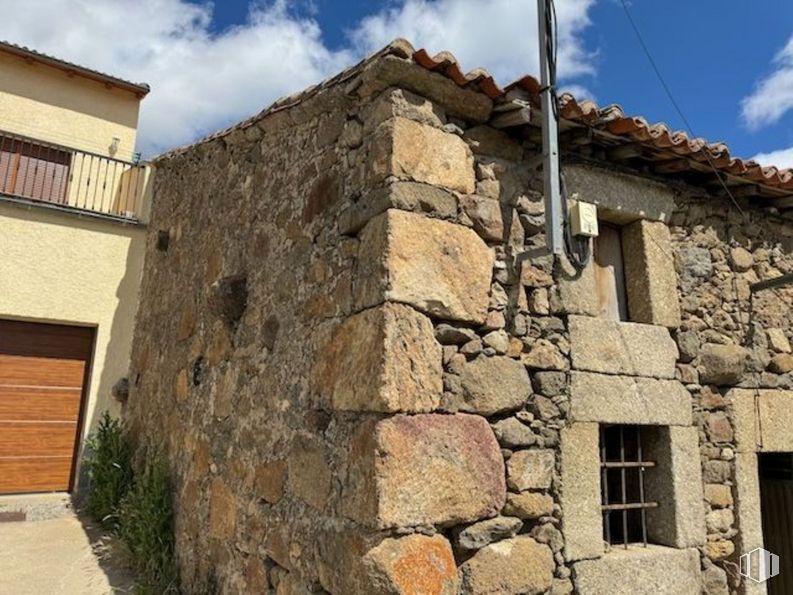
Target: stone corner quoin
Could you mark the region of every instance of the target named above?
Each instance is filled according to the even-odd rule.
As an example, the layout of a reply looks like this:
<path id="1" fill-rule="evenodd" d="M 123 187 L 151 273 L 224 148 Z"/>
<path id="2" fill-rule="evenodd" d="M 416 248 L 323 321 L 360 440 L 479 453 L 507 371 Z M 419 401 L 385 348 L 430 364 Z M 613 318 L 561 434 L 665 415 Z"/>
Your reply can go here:
<path id="1" fill-rule="evenodd" d="M 470 229 L 460 225 L 396 209 L 391 209 L 369 221 L 361 232 L 360 239 L 356 302 L 360 308 L 370 306 L 389 300 L 408 304 L 435 318 L 481 324 L 486 319 L 494 257 L 492 250 Z"/>
<path id="2" fill-rule="evenodd" d="M 125 412 L 135 441 L 164 451 L 174 485 L 176 542 L 185 591 L 417 595 L 640 592 L 663 591 L 678 578 L 688 591 L 719 595 L 740 592 L 730 566 L 746 544 L 762 541 L 756 485 L 756 452 L 792 450 L 793 357 L 791 304 L 772 294 L 750 296 L 749 284 L 793 270 L 789 247 L 790 214 L 747 203 L 745 218 L 734 217 L 727 202 L 639 175 L 601 165 L 565 163 L 570 191 L 597 205 L 604 222 L 620 227 L 629 322 L 602 318 L 601 273 L 592 263 L 578 275 L 568 263 L 537 254 L 546 246 L 543 187 L 532 130 L 490 126 L 490 117 L 510 121 L 475 84 L 463 88 L 446 76 L 450 69 L 418 67 L 398 42 L 393 54 L 379 56 L 258 119 L 159 161 Z M 605 424 L 647 425 L 645 454 L 654 456 L 646 486 L 660 507 L 649 512 L 651 548 L 625 554 L 604 547 L 599 431 Z M 581 137 L 580 151 L 602 150 L 596 139 Z"/>
<path id="3" fill-rule="evenodd" d="M 474 521 L 495 515 L 505 503 L 506 495 L 504 464 L 495 436 L 484 418 L 468 414 L 418 414 L 396 416 L 366 423 L 359 428 L 352 449 L 360 457 L 354 463 L 347 501 L 346 515 L 361 523 L 378 528 L 427 525 L 435 524 L 445 526 Z"/>
<path id="4" fill-rule="evenodd" d="M 317 354 L 311 376 L 312 390 L 329 403 L 331 408 L 338 411 L 401 412 L 429 412 L 439 408 L 442 392 L 442 360 L 441 347 L 435 339 L 433 325 L 427 317 L 407 305 L 389 302 L 368 309 L 349 317 L 337 326 Z"/>

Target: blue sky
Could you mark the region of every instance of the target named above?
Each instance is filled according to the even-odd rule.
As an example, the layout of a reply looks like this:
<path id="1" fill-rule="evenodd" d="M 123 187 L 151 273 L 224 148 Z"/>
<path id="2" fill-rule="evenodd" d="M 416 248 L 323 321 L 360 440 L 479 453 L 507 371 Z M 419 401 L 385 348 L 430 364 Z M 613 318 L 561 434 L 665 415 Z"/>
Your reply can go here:
<path id="1" fill-rule="evenodd" d="M 772 58 L 783 48 L 793 32 L 793 3 L 788 0 L 762 0 L 756 3 L 728 2 L 721 0 L 668 1 L 636 0 L 630 4 L 630 9 L 657 64 L 696 134 L 712 140 L 725 140 L 734 154 L 747 157 L 793 145 L 793 109 L 775 124 L 752 130 L 741 120 L 741 100 L 751 94 L 759 80 L 772 72 Z M 677 128 L 684 127 L 655 77 L 619 3 L 609 1 L 596 4 L 591 12 L 592 26 L 585 31 L 587 47 L 597 49 L 597 75 L 583 84 L 591 89 L 600 102 L 618 102 L 631 113 L 640 114 L 651 120 L 664 121 Z"/>
<path id="2" fill-rule="evenodd" d="M 667 82 L 695 133 L 708 139 L 726 141 L 735 155 L 747 157 L 793 146 L 793 109 L 773 125 L 751 130 L 741 119 L 741 100 L 751 94 L 758 81 L 772 72 L 772 59 L 793 34 L 793 3 L 789 0 L 763 0 L 757 5 L 719 0 L 635 0 L 629 3 L 629 9 Z M 583 31 L 584 46 L 594 54 L 595 74 L 568 79 L 587 88 L 601 104 L 619 103 L 631 114 L 642 115 L 653 121 L 663 121 L 678 129 L 685 128 L 655 76 L 618 0 L 606 0 L 595 3 L 589 13 L 592 24 Z M 375 12 L 378 4 L 398 4 L 358 1 L 313 0 L 313 8 L 296 7 L 305 14 L 310 14 L 319 22 L 326 45 L 334 50 L 347 45 L 347 34 L 362 18 Z M 217 31 L 246 22 L 248 0 L 228 0 L 216 5 L 213 30 Z M 469 69 L 479 64 L 472 63 L 463 65 Z M 436 47 L 431 50 L 456 49 Z"/>
<path id="3" fill-rule="evenodd" d="M 13 9 L 20 0 L 0 0 L 0 10 L 16 17 L 0 21 L 0 37 L 134 80 L 150 82 L 153 90 L 142 107 L 139 148 L 149 155 L 182 144 L 250 115 L 284 94 L 289 94 L 334 73 L 399 35 L 432 52 L 451 50 L 466 68 L 485 66 L 504 84 L 525 72 L 536 73 L 535 0 L 395 0 L 383 1 L 303 0 L 219 0 L 213 4 L 191 0 L 138 0 L 132 4 L 108 0 L 26 0 L 23 11 Z M 695 133 L 711 140 L 726 140 L 734 154 L 744 157 L 777 151 L 772 160 L 793 167 L 793 1 L 765 0 L 755 3 L 708 0 L 630 0 L 630 10 Z M 562 84 L 603 104 L 618 102 L 630 113 L 684 127 L 651 70 L 618 0 L 556 0 L 561 34 L 560 65 Z"/>

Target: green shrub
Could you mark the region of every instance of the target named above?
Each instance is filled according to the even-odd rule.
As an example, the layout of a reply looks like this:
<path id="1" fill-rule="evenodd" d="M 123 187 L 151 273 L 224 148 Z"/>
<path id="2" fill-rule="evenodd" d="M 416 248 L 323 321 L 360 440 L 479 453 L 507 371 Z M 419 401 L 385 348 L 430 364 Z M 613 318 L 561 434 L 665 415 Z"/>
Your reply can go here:
<path id="1" fill-rule="evenodd" d="M 173 511 L 169 479 L 165 462 L 161 456 L 155 455 L 146 458 L 142 472 L 137 475 L 130 490 L 121 502 L 118 532 L 128 549 L 137 574 L 141 591 L 156 593 L 178 593 L 178 579 L 174 555 L 174 540 Z"/>
<path id="2" fill-rule="evenodd" d="M 87 441 L 88 455 L 84 463 L 90 483 L 86 504 L 87 511 L 105 527 L 116 528 L 118 521 L 118 506 L 131 485 L 133 474 L 131 462 L 132 456 L 131 446 L 123 434 L 118 420 L 112 418 L 106 411 L 101 419 L 97 430 Z"/>
<path id="3" fill-rule="evenodd" d="M 84 465 L 90 480 L 85 509 L 104 526 L 113 530 L 125 545 L 137 575 L 137 592 L 144 594 L 178 593 L 178 578 L 174 557 L 173 511 L 167 468 L 163 458 L 157 454 L 147 457 L 140 473 L 134 473 L 132 463 L 133 448 L 123 432 L 120 423 L 105 413 L 102 417 L 96 432 L 87 440 L 88 452 Z"/>

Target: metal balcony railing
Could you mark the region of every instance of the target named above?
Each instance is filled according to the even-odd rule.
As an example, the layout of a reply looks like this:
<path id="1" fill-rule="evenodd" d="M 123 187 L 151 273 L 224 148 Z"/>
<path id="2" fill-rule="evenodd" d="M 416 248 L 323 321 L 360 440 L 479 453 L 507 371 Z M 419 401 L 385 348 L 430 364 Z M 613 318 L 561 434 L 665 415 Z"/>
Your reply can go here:
<path id="1" fill-rule="evenodd" d="M 142 218 L 148 171 L 147 166 L 134 162 L 121 160 L 11 133 L 0 130 L 0 195 L 13 199 L 33 202 L 85 213 L 105 216 L 131 222 L 138 222 Z"/>

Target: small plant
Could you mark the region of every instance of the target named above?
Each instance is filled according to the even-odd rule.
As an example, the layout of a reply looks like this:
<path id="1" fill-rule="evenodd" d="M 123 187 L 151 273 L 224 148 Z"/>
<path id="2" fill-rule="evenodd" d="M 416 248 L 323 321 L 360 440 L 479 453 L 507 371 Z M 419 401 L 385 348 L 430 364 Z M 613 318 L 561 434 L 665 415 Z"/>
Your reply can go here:
<path id="1" fill-rule="evenodd" d="M 173 511 L 169 479 L 165 462 L 161 456 L 156 455 L 146 458 L 142 472 L 138 474 L 130 490 L 121 502 L 120 509 L 118 533 L 128 549 L 139 580 L 139 591 L 143 593 L 178 593 L 178 578 L 174 555 L 174 540 Z"/>
<path id="2" fill-rule="evenodd" d="M 132 467 L 133 450 L 118 421 L 106 413 L 102 416 L 97 430 L 87 441 L 88 453 L 85 464 L 90 483 L 86 501 L 86 510 L 104 526 L 114 531 L 125 545 L 137 575 L 137 592 L 141 594 L 179 593 L 178 577 L 174 556 L 173 509 L 167 468 L 163 458 L 157 454 L 144 458 L 143 468 L 137 474 Z"/>
<path id="3" fill-rule="evenodd" d="M 114 528 L 118 525 L 118 506 L 131 485 L 133 476 L 132 465 L 132 448 L 123 434 L 119 421 L 112 418 L 106 411 L 102 417 L 96 432 L 87 441 L 89 454 L 85 464 L 90 483 L 86 505 L 87 511 L 105 527 Z"/>

